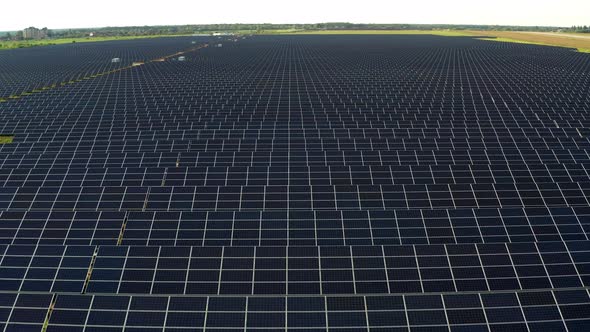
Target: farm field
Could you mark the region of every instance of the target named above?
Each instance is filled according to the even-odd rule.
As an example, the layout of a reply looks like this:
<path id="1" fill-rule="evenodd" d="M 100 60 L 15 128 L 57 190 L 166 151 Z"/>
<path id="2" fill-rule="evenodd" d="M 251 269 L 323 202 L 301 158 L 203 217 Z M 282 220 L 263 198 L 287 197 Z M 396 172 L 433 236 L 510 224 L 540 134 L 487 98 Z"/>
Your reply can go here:
<path id="1" fill-rule="evenodd" d="M 481 40 L 478 33 L 462 36 L 419 34 L 307 34 L 161 38 L 68 44 L 0 51 L 0 328 L 3 332 L 220 331 L 553 331 L 584 332 L 590 330 L 590 96 L 590 56 L 567 48 Z"/>

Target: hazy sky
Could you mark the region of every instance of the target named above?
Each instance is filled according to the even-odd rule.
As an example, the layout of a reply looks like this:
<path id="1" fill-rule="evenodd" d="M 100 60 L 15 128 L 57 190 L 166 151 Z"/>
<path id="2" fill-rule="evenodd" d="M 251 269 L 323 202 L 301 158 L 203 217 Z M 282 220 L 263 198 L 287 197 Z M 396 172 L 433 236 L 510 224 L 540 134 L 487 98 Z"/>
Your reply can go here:
<path id="1" fill-rule="evenodd" d="M 310 23 L 333 22 L 374 23 L 432 23 L 465 24 L 533 25 L 569 26 L 574 25 L 590 25 L 590 0 L 408 0 L 290 0 L 219 0 L 215 1 L 183 0 L 154 1 L 140 0 L 30 0 L 26 1 L 4 0 L 0 6 L 0 30 L 18 30 L 30 26 L 54 28 L 96 27 L 109 26 L 205 24 L 212 23 Z"/>

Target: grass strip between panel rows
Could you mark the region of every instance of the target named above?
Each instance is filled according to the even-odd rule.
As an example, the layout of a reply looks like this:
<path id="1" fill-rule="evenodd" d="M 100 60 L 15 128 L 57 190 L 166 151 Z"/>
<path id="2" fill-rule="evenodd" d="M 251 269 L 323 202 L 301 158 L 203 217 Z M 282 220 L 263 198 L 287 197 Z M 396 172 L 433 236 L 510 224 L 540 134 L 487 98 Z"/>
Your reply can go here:
<path id="1" fill-rule="evenodd" d="M 14 138 L 14 136 L 12 135 L 0 135 L 0 144 L 9 144 L 13 142 Z"/>

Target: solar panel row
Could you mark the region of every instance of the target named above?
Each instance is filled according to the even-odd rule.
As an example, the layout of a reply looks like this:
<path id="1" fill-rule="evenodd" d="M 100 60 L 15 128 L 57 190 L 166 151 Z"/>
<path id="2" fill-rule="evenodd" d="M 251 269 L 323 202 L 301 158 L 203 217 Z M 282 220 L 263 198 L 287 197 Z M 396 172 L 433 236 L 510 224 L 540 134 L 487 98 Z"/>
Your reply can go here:
<path id="1" fill-rule="evenodd" d="M 500 164 L 519 169 L 530 163 L 548 164 L 548 167 L 555 167 L 559 169 L 561 164 L 589 164 L 590 160 L 584 149 L 522 150 L 510 150 L 490 151 L 486 150 L 473 152 L 469 151 L 445 150 L 422 153 L 414 151 L 343 151 L 330 153 L 321 151 L 297 152 L 282 151 L 278 152 L 202 152 L 194 151 L 189 153 L 153 152 L 138 153 L 100 152 L 91 154 L 84 152 L 62 152 L 58 150 L 45 153 L 9 154 L 2 162 L 3 167 L 11 168 L 39 166 L 43 168 L 54 166 L 59 168 L 78 167 L 89 167 L 93 168 L 108 167 L 122 168 L 127 167 L 174 167 L 178 165 L 184 167 L 206 166 L 211 167 L 231 167 L 240 166 L 261 167 L 274 166 L 283 167 L 287 165 L 298 166 L 312 165 L 317 166 L 413 166 L 434 166 L 443 164 L 491 165 Z"/>
<path id="2" fill-rule="evenodd" d="M 541 185 L 533 184 L 516 186 L 511 184 L 473 186 L 469 185 L 330 186 L 205 186 L 175 187 L 171 186 L 149 187 L 106 186 L 102 187 L 57 187 L 3 188 L 0 203 L 1 208 L 17 211 L 22 210 L 43 210 L 118 211 L 123 210 L 156 211 L 182 210 L 187 211 L 232 211 L 255 210 L 269 211 L 278 210 L 316 210 L 419 209 L 488 208 L 556 207 L 571 206 L 587 207 L 590 194 L 590 182 Z"/>
<path id="3" fill-rule="evenodd" d="M 507 290 L 579 287 L 590 284 L 590 245 L 588 241 L 560 242 L 509 244 L 382 246 L 205 247 L 81 246 L 6 246 L 0 261 L 0 291 L 81 292 L 88 280 L 87 292 L 94 293 L 212 294 L 362 294 Z"/>
<path id="4" fill-rule="evenodd" d="M 234 330 L 262 331 L 275 330 L 302 331 L 324 331 L 328 329 L 338 331 L 429 331 L 556 331 L 586 330 L 590 325 L 586 314 L 590 306 L 590 298 L 586 289 L 555 291 L 446 294 L 440 295 L 298 297 L 174 297 L 59 295 L 53 297 L 49 294 L 2 294 L 0 308 L 2 315 L 1 320 L 7 331 L 38 331 L 43 323 L 48 307 L 53 305 L 47 331 L 175 331 Z"/>
<path id="5" fill-rule="evenodd" d="M 0 244 L 31 244 L 110 245 L 119 243 L 128 245 L 199 246 L 239 245 L 254 246 L 303 245 L 381 245 L 404 244 L 471 243 L 572 241 L 588 240 L 588 224 L 590 212 L 586 207 L 574 208 L 533 208 L 422 210 L 299 211 L 240 211 L 226 212 L 148 211 L 102 212 L 80 211 L 5 211 L 0 214 Z"/>
<path id="6" fill-rule="evenodd" d="M 343 166 L 244 166 L 216 167 L 211 166 L 191 167 L 128 167 L 119 168 L 113 167 L 90 167 L 83 169 L 74 167 L 64 168 L 55 167 L 17 168 L 4 167 L 0 173 L 0 184 L 4 187 L 32 187 L 47 186 L 53 182 L 62 181 L 65 186 L 80 186 L 137 185 L 143 186 L 158 185 L 164 181 L 165 185 L 178 186 L 203 185 L 251 186 L 256 185 L 262 186 L 281 185 L 310 186 L 329 185 L 339 186 L 352 185 L 385 185 L 472 184 L 483 185 L 515 182 L 519 184 L 532 183 L 542 184 L 554 182 L 583 182 L 588 180 L 589 165 L 584 163 L 572 164 L 538 165 L 531 167 L 512 165 L 473 165 L 387 166 L 370 165 L 366 166 L 347 165 Z"/>

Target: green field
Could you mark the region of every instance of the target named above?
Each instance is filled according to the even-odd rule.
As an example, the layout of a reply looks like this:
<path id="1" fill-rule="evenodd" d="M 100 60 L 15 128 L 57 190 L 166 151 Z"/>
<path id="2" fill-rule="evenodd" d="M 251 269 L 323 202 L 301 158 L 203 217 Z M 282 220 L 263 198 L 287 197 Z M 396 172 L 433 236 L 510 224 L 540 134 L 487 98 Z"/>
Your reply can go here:
<path id="1" fill-rule="evenodd" d="M 0 135 L 0 144 L 9 144 L 13 142 L 14 136 L 6 135 Z"/>

